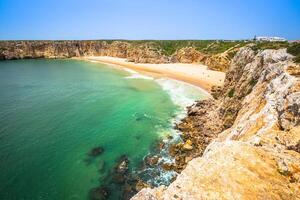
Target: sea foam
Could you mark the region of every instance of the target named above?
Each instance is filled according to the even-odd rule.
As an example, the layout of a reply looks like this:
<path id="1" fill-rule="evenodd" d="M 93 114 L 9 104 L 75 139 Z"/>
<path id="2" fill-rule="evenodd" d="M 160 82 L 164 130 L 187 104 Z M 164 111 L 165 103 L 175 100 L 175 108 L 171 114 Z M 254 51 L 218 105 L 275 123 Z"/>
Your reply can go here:
<path id="1" fill-rule="evenodd" d="M 164 90 L 168 93 L 172 101 L 173 101 L 175 105 L 179 106 L 182 111 L 186 111 L 186 107 L 191 105 L 197 100 L 204 98 L 208 96 L 208 93 L 202 89 L 193 85 L 179 81 L 171 79 L 163 78 L 161 78 L 156 80 L 156 81 L 162 88 Z"/>
<path id="2" fill-rule="evenodd" d="M 128 68 L 124 68 L 124 70 L 130 73 L 131 75 L 124 78 L 129 79 L 142 79 L 153 80 L 153 77 L 148 76 L 144 75 L 141 74 L 133 70 Z"/>
<path id="3" fill-rule="evenodd" d="M 155 186 L 165 185 L 169 185 L 172 179 L 177 176 L 177 172 L 173 171 L 167 171 L 160 167 L 160 164 L 165 163 L 174 163 L 175 159 L 169 155 L 169 148 L 171 144 L 177 143 L 181 141 L 180 132 L 174 128 L 175 123 L 178 123 L 181 119 L 185 117 L 187 112 L 187 106 L 191 106 L 197 100 L 205 98 L 209 96 L 207 92 L 195 86 L 179 81 L 171 79 L 163 78 L 154 80 L 162 87 L 162 89 L 168 93 L 170 97 L 174 104 L 178 106 L 178 110 L 175 117 L 170 121 L 170 127 L 158 129 L 158 133 L 162 138 L 162 140 L 165 144 L 164 148 L 160 149 L 159 156 L 160 157 L 158 166 L 153 168 L 146 168 L 142 173 L 151 175 L 152 174 L 160 174 L 156 176 L 150 176 L 151 178 L 146 182 Z M 167 138 L 172 134 L 172 139 Z"/>

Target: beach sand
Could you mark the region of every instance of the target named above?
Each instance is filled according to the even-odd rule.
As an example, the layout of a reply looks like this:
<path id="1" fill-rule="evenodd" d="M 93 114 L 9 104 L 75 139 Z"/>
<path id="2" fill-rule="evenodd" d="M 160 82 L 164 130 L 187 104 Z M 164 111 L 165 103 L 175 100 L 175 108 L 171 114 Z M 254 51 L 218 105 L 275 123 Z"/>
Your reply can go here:
<path id="1" fill-rule="evenodd" d="M 98 62 L 115 65 L 127 68 L 156 77 L 165 77 L 185 82 L 202 88 L 209 91 L 213 85 L 222 86 L 224 82 L 225 77 L 225 73 L 217 71 L 209 70 L 206 65 L 196 64 L 184 64 L 180 63 L 164 64 L 150 64 L 127 62 L 126 59 L 113 57 L 101 56 L 90 56 L 86 57 L 79 58 L 81 59 L 94 62 Z"/>

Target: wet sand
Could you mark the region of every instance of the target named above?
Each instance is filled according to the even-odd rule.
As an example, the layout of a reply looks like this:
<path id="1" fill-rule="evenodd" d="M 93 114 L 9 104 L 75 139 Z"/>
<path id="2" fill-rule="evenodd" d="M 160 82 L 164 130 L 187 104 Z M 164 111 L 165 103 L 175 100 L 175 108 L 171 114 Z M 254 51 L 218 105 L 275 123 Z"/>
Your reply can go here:
<path id="1" fill-rule="evenodd" d="M 82 57 L 81 59 L 94 62 L 98 62 L 115 65 L 127 68 L 156 77 L 165 77 L 174 79 L 188 83 L 202 88 L 209 91 L 213 85 L 222 86 L 224 82 L 225 77 L 225 73 L 217 71 L 209 70 L 206 65 L 196 64 L 185 64 L 181 63 L 161 64 L 153 64 L 139 63 L 127 62 L 126 59 L 113 57 L 101 56 L 90 56 L 88 57 Z"/>

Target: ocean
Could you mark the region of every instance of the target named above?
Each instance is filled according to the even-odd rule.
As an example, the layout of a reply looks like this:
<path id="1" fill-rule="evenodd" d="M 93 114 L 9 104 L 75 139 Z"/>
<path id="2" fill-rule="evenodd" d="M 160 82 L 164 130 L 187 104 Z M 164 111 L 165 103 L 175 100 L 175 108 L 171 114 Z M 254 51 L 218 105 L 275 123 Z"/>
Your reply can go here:
<path id="1" fill-rule="evenodd" d="M 91 189 L 103 184 L 107 184 L 110 175 L 120 157 L 125 155 L 129 161 L 129 171 L 137 170 L 144 157 L 150 152 L 155 142 L 177 133 L 173 128 L 174 122 L 184 116 L 184 108 L 192 103 L 197 99 L 205 98 L 205 94 L 193 86 L 176 81 L 162 78 L 156 79 L 143 75 L 128 69 L 122 70 L 103 64 L 66 59 L 58 60 L 42 59 L 24 60 L 0 61 L 0 199 L 7 200 L 62 200 L 89 199 L 89 193 Z M 95 156 L 91 156 L 92 149 L 97 147 L 101 148 L 102 152 Z M 118 199 L 119 191 L 111 191 L 110 199 Z"/>

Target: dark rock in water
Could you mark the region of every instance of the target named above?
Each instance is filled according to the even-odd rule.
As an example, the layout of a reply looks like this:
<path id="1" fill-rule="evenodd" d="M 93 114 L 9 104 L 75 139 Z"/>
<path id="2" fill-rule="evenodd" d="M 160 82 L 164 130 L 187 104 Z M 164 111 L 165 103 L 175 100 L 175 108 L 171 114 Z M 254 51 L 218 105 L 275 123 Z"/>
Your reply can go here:
<path id="1" fill-rule="evenodd" d="M 130 184 L 125 184 L 122 189 L 123 191 L 122 190 L 122 195 L 121 199 L 126 200 L 128 200 L 138 192 L 134 189 L 136 188 Z"/>
<path id="2" fill-rule="evenodd" d="M 104 152 L 104 148 L 102 147 L 96 147 L 92 149 L 89 153 L 90 156 L 94 157 L 98 156 Z"/>
<path id="3" fill-rule="evenodd" d="M 174 157 L 181 152 L 181 144 L 172 144 L 171 146 L 170 144 L 169 150 L 169 154 L 173 157 Z"/>
<path id="4" fill-rule="evenodd" d="M 120 184 L 125 183 L 126 177 L 124 174 L 116 173 L 113 175 L 113 179 L 112 179 L 114 183 Z"/>
<path id="5" fill-rule="evenodd" d="M 164 170 L 169 171 L 173 170 L 174 167 L 173 164 L 169 163 L 163 163 L 161 166 Z"/>
<path id="6" fill-rule="evenodd" d="M 162 141 L 158 144 L 158 148 L 160 152 L 162 149 L 164 149 L 164 148 L 166 144 Z"/>
<path id="7" fill-rule="evenodd" d="M 121 157 L 116 167 L 116 171 L 115 169 L 116 173 L 118 173 L 125 174 L 128 170 L 129 160 L 127 156 L 125 155 L 121 156 Z"/>
<path id="8" fill-rule="evenodd" d="M 151 148 L 150 148 L 152 153 L 157 154 L 162 151 L 165 147 L 166 145 L 163 141 L 159 139 L 152 143 Z"/>
<path id="9" fill-rule="evenodd" d="M 108 199 L 109 195 L 109 191 L 108 188 L 104 187 L 98 187 L 91 189 L 89 192 L 89 199 L 92 200 L 104 200 Z"/>
<path id="10" fill-rule="evenodd" d="M 142 113 L 135 113 L 134 116 L 136 120 L 136 121 L 140 121 L 144 120 L 151 119 L 151 117 L 144 113 L 140 114 Z"/>
<path id="11" fill-rule="evenodd" d="M 167 138 L 168 140 L 172 140 L 174 137 L 172 135 L 168 135 Z"/>
<path id="12" fill-rule="evenodd" d="M 139 121 L 143 120 L 143 117 L 139 117 L 141 116 L 137 117 L 136 116 L 136 121 Z"/>
<path id="13" fill-rule="evenodd" d="M 153 166 L 157 164 L 159 160 L 159 156 L 147 156 L 145 159 L 146 164 L 150 166 Z"/>
<path id="14" fill-rule="evenodd" d="M 128 177 L 127 176 L 129 161 L 126 155 L 123 155 L 119 160 L 116 165 L 111 175 L 113 183 L 121 184 L 125 183 Z"/>

